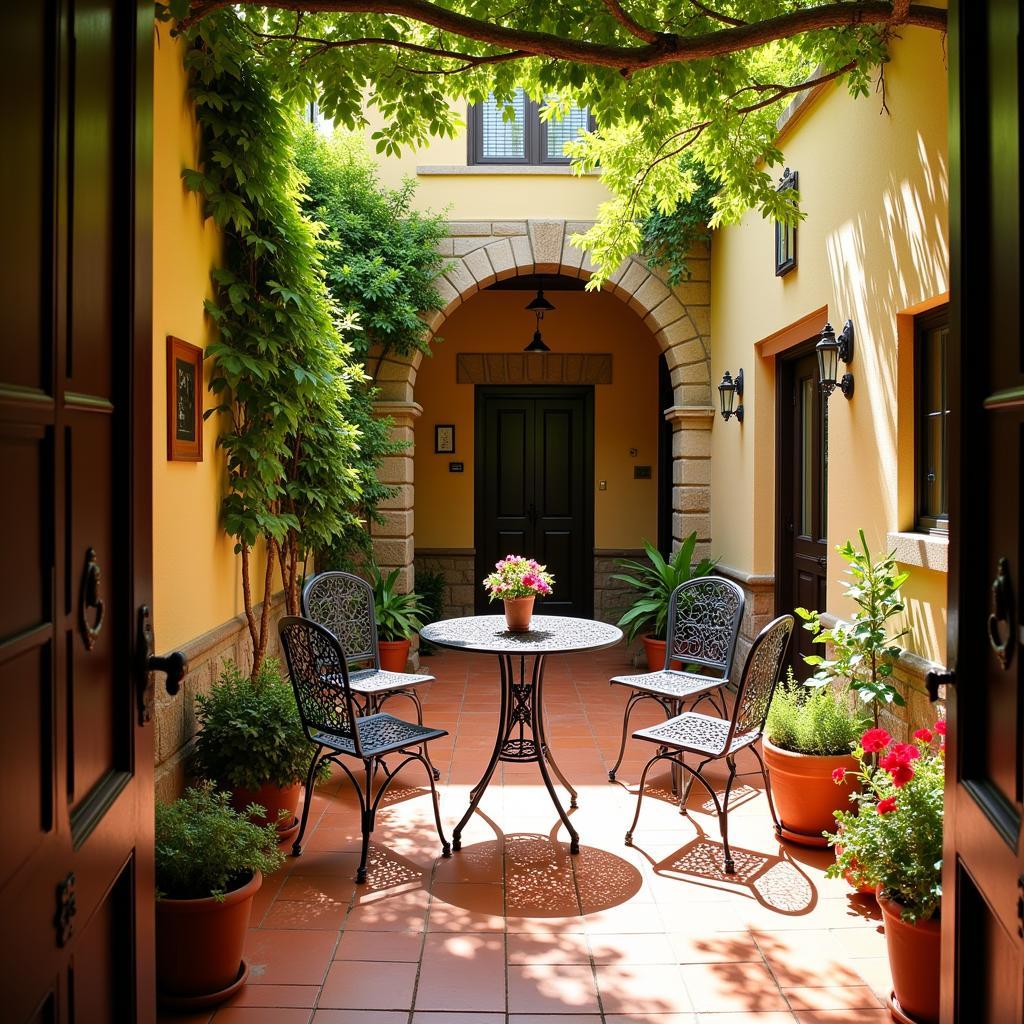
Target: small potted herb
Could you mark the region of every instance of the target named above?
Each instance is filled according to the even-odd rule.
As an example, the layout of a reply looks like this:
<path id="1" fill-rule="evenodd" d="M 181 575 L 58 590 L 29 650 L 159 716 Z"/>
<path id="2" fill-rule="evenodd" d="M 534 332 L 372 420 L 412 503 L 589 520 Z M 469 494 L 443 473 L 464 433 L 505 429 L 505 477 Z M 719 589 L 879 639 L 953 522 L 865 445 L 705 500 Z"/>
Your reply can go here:
<path id="1" fill-rule="evenodd" d="M 182 1008 L 199 1008 L 223 1001 L 244 984 L 248 971 L 242 957 L 253 897 L 262 884 L 263 873 L 276 870 L 284 859 L 278 848 L 278 836 L 272 825 L 258 825 L 231 806 L 230 796 L 208 783 L 189 790 L 172 804 L 157 804 L 155 828 L 156 918 L 156 956 L 158 989 L 163 1002 Z M 251 816 L 262 812 L 261 808 L 249 807 Z"/>
<path id="2" fill-rule="evenodd" d="M 829 877 L 848 876 L 858 883 L 874 882 L 883 917 L 894 990 L 894 1008 L 910 1019 L 926 1024 L 937 1024 L 939 1017 L 940 959 L 940 911 L 943 847 L 944 721 L 940 720 L 933 728 L 915 731 L 912 743 L 898 743 L 883 729 L 875 727 L 864 733 L 854 753 L 859 766 L 855 776 L 862 787 L 857 809 L 837 813 L 838 830 L 828 838 L 837 848 L 836 862 L 826 872 Z"/>
<path id="3" fill-rule="evenodd" d="M 202 728 L 196 739 L 196 773 L 232 793 L 234 808 L 241 810 L 255 803 L 266 810 L 258 822 L 275 824 L 282 842 L 298 827 L 297 810 L 303 782 L 315 751 L 304 733 L 291 684 L 283 679 L 279 661 L 268 658 L 250 678 L 228 661 L 209 695 L 196 695 L 196 716 Z"/>
<path id="4" fill-rule="evenodd" d="M 374 595 L 374 612 L 377 626 L 379 663 L 381 669 L 396 672 L 404 672 L 408 661 L 412 638 L 423 625 L 420 597 L 414 592 L 402 593 L 397 592 L 397 580 L 401 570 L 395 569 L 385 577 L 375 565 L 370 565 L 369 573 Z"/>
<path id="5" fill-rule="evenodd" d="M 802 844 L 823 847 L 827 845 L 826 833 L 834 827 L 836 812 L 848 804 L 858 765 L 852 751 L 868 721 L 866 716 L 854 709 L 832 687 L 810 688 L 797 683 L 790 668 L 785 683 L 777 688 L 768 712 L 763 743 L 764 757 L 770 776 L 772 793 L 783 837 Z M 839 788 L 834 783 L 835 779 L 850 780 Z"/>
<path id="6" fill-rule="evenodd" d="M 698 535 L 695 531 L 682 541 L 675 555 L 666 560 L 650 542 L 644 542 L 648 563 L 631 560 L 619 561 L 619 567 L 632 572 L 615 574 L 610 578 L 625 583 L 639 592 L 637 598 L 616 623 L 626 630 L 627 642 L 632 643 L 639 635 L 643 639 L 649 672 L 664 668 L 668 609 L 672 593 L 681 584 L 692 578 L 712 575 L 718 560 L 705 557 L 694 564 L 694 553 Z M 681 663 L 673 662 L 672 668 L 682 669 Z"/>

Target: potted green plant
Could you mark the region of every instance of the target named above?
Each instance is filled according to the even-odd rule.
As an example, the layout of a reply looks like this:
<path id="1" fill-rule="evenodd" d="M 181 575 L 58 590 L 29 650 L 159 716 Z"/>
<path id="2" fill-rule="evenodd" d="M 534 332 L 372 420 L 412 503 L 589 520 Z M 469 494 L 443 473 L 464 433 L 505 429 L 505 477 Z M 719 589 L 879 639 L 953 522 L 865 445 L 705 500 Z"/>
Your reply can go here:
<path id="1" fill-rule="evenodd" d="M 938 721 L 932 729 L 919 729 L 910 743 L 898 743 L 882 728 L 866 730 L 853 754 L 858 762 L 857 776 L 862 788 L 856 809 L 837 813 L 838 831 L 828 838 L 837 849 L 836 862 L 827 869 L 827 876 L 849 875 L 856 883 L 874 883 L 883 917 L 893 983 L 893 1008 L 905 1018 L 924 1024 L 937 1024 L 939 1017 L 940 937 L 939 919 L 943 848 L 944 721 Z"/>
<path id="2" fill-rule="evenodd" d="M 859 535 L 861 546 L 858 551 L 849 541 L 835 549 L 847 563 L 846 575 L 853 579 L 845 585 L 845 596 L 857 606 L 850 623 L 837 623 L 832 629 L 825 629 L 820 620 L 820 612 L 799 608 L 794 610 L 804 621 L 804 628 L 813 634 L 815 644 L 829 644 L 833 650 L 831 660 L 819 655 L 805 656 L 804 661 L 815 669 L 808 685 L 823 686 L 841 678 L 863 702 L 871 706 L 874 724 L 878 725 L 878 709 L 881 704 L 905 705 L 905 699 L 892 681 L 893 672 L 901 652 L 897 642 L 909 633 L 910 628 L 891 623 L 907 609 L 899 591 L 910 574 L 899 569 L 893 551 L 875 563 L 861 529 Z"/>
<path id="3" fill-rule="evenodd" d="M 374 610 L 377 626 L 379 662 L 381 668 L 388 671 L 404 672 L 408 661 L 412 638 L 423 625 L 420 597 L 414 592 L 398 593 L 397 580 L 401 570 L 395 569 L 385 577 L 376 566 L 371 564 L 368 569 L 374 596 Z"/>
<path id="4" fill-rule="evenodd" d="M 488 594 L 488 601 L 503 600 L 507 629 L 512 632 L 524 632 L 529 630 L 536 596 L 548 596 L 553 592 L 554 576 L 535 560 L 518 555 L 510 554 L 495 564 L 495 571 L 483 579 L 483 585 Z"/>
<path id="5" fill-rule="evenodd" d="M 214 1005 L 228 998 L 245 982 L 249 969 L 241 957 L 254 895 L 261 887 L 263 874 L 276 870 L 284 860 L 273 825 L 260 826 L 232 807 L 229 795 L 209 783 L 187 790 L 179 800 L 156 806 L 155 839 L 157 984 L 162 1002 L 185 1009 Z M 261 808 L 249 807 L 251 816 L 262 812 Z"/>
<path id="6" fill-rule="evenodd" d="M 790 668 L 785 683 L 777 688 L 768 712 L 763 743 L 764 758 L 770 774 L 772 794 L 783 838 L 806 845 L 824 847 L 829 844 L 826 835 L 835 826 L 835 813 L 848 804 L 858 765 L 851 752 L 869 721 L 866 715 L 854 709 L 831 687 L 810 689 L 797 683 Z M 836 787 L 834 779 L 845 779 L 844 785 Z"/>
<path id="7" fill-rule="evenodd" d="M 627 639 L 631 644 L 638 636 L 642 636 L 647 658 L 648 670 L 655 671 L 664 667 L 668 608 L 671 593 L 682 583 L 692 578 L 710 575 L 717 564 L 717 559 L 703 557 L 694 565 L 694 554 L 698 534 L 694 531 L 682 541 L 675 555 L 666 560 L 651 542 L 643 541 L 648 561 L 624 560 L 618 562 L 619 567 L 631 572 L 613 574 L 612 579 L 623 582 L 638 591 L 638 596 L 618 621 L 618 625 L 626 631 Z M 673 663 L 673 667 L 681 668 L 680 663 Z"/>
<path id="8" fill-rule="evenodd" d="M 416 571 L 416 588 L 420 597 L 421 615 L 425 622 L 429 623 L 440 620 L 443 614 L 447 584 L 446 576 L 442 571 L 426 569 Z M 438 649 L 423 639 L 420 646 L 420 655 L 431 655 Z"/>
<path id="9" fill-rule="evenodd" d="M 303 782 L 314 752 L 304 732 L 292 688 L 283 678 L 278 660 L 268 658 L 251 677 L 243 674 L 233 662 L 226 662 L 209 695 L 196 694 L 196 714 L 201 727 L 196 739 L 195 768 L 198 775 L 231 792 L 235 809 L 242 810 L 254 804 L 266 810 L 258 824 L 272 823 L 278 830 L 280 841 L 285 841 L 298 827 L 297 809 Z"/>

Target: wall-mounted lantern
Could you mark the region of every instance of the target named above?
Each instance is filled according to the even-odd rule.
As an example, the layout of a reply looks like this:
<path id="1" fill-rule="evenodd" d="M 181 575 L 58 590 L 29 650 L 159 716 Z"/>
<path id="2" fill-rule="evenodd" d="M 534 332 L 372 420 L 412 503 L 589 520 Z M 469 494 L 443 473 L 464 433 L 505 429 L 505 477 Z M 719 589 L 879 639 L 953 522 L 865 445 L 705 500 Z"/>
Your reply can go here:
<path id="1" fill-rule="evenodd" d="M 536 326 L 532 341 L 525 347 L 524 352 L 549 352 L 550 349 L 543 340 L 539 327 L 546 311 L 554 311 L 555 307 L 544 297 L 543 288 L 538 288 L 536 297 L 524 308 L 534 313 L 536 318 Z"/>
<path id="2" fill-rule="evenodd" d="M 727 421 L 734 416 L 742 423 L 744 416 L 742 401 L 737 407 L 736 398 L 742 399 L 744 384 L 743 369 L 738 369 L 735 379 L 727 369 L 724 373 L 718 388 L 720 394 L 721 416 Z"/>
<path id="3" fill-rule="evenodd" d="M 820 389 L 827 400 L 837 386 L 848 400 L 852 397 L 854 390 L 854 376 L 848 372 L 839 377 L 839 363 L 848 364 L 852 362 L 854 342 L 854 328 L 852 320 L 847 320 L 841 333 L 837 339 L 831 324 L 827 323 L 815 348 L 818 364 Z"/>

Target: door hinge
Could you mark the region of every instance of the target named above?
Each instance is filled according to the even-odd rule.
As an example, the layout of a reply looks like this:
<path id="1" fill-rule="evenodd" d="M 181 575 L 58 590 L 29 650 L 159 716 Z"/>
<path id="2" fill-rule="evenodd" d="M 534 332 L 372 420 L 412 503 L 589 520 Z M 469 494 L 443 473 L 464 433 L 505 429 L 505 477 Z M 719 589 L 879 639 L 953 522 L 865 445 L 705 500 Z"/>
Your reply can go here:
<path id="1" fill-rule="evenodd" d="M 955 685 L 956 681 L 956 674 L 952 670 L 946 669 L 928 671 L 926 675 L 925 682 L 930 702 L 936 702 L 939 698 L 939 687 L 944 686 Z"/>
<path id="2" fill-rule="evenodd" d="M 149 605 L 141 605 L 138 610 L 135 661 L 138 721 L 141 726 L 151 721 L 154 702 L 154 691 L 153 672 L 166 672 L 166 692 L 173 697 L 178 693 L 182 680 L 188 669 L 187 660 L 182 652 L 173 652 L 167 656 L 159 657 L 153 654 L 153 636 Z"/>
<path id="3" fill-rule="evenodd" d="M 60 948 L 67 945 L 73 934 L 73 919 L 77 911 L 75 891 L 75 873 L 68 874 L 64 880 L 58 884 L 56 892 L 57 906 L 54 922 L 57 935 L 57 943 Z"/>
<path id="4" fill-rule="evenodd" d="M 1018 880 L 1017 916 L 1018 920 L 1018 936 L 1024 939 L 1024 876 L 1021 876 Z"/>

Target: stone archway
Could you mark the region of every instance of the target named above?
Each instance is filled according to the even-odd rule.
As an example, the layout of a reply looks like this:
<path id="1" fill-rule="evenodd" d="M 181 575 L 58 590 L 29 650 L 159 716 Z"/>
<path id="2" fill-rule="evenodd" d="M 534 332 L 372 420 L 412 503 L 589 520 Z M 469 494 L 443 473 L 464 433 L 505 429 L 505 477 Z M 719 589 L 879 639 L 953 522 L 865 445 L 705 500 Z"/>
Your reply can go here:
<path id="1" fill-rule="evenodd" d="M 710 500 L 710 433 L 714 416 L 710 375 L 710 296 L 709 253 L 705 247 L 691 254 L 691 278 L 673 289 L 639 257 L 625 260 L 602 286 L 638 313 L 666 357 L 674 392 L 674 404 L 663 413 L 673 427 L 673 537 L 676 542 L 696 529 L 701 549 L 708 551 L 711 539 Z M 449 316 L 472 296 L 497 281 L 518 275 L 547 274 L 589 278 L 594 267 L 584 252 L 571 244 L 570 238 L 589 229 L 591 222 L 542 219 L 535 220 L 450 222 L 449 235 L 442 243 L 442 253 L 452 259 L 448 270 L 436 282 L 447 305 L 427 320 L 432 335 L 438 333 Z M 371 526 L 376 561 L 383 567 L 401 569 L 400 582 L 405 590 L 413 586 L 415 488 L 411 447 L 406 454 L 383 460 L 380 479 L 398 489 L 396 495 L 381 507 L 382 522 Z M 396 357 L 372 350 L 368 363 L 379 390 L 378 412 L 394 419 L 394 439 L 413 442 L 415 422 L 423 410 L 415 401 L 415 384 L 423 353 L 417 352 L 408 357 Z"/>

